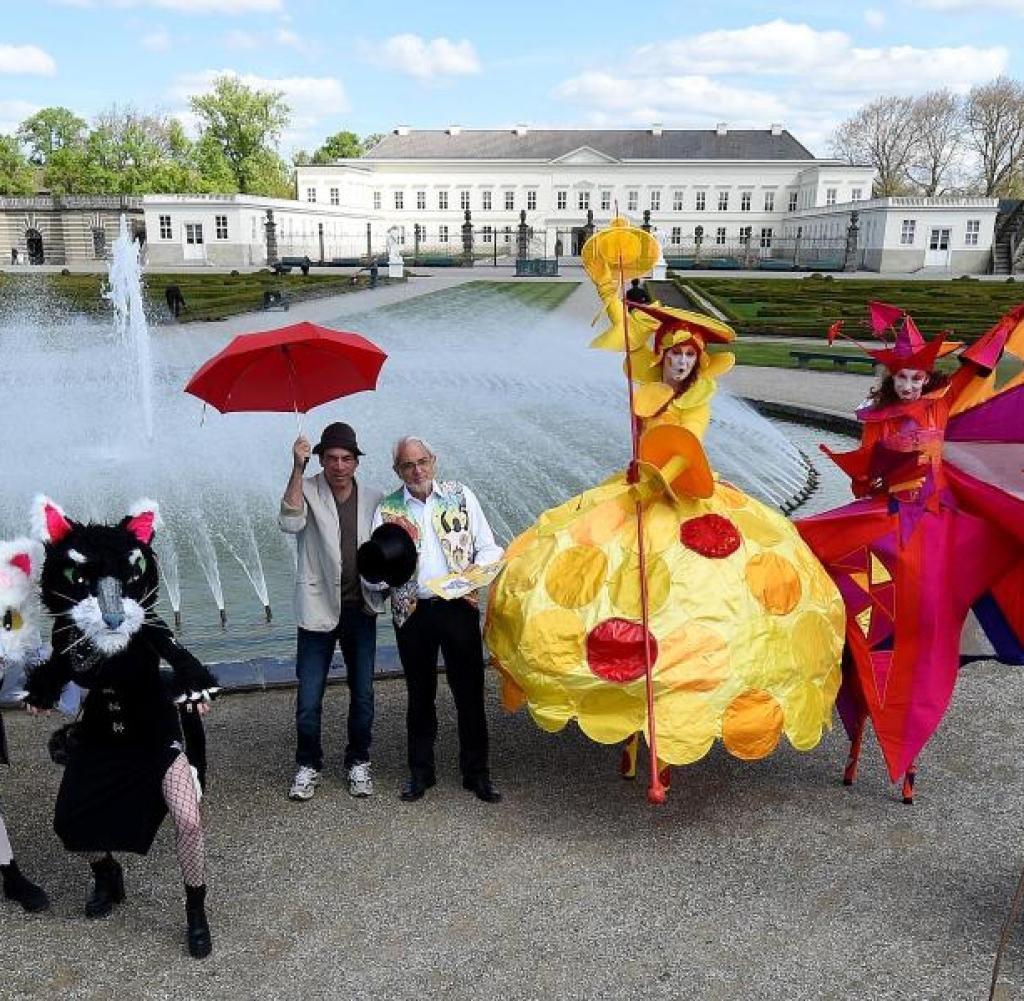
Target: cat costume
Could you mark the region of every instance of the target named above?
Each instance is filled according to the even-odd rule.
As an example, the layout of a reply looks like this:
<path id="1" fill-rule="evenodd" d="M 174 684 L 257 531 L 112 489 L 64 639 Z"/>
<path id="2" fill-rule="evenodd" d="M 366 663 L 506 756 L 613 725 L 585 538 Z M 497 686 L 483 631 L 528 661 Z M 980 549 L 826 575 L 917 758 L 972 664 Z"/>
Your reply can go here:
<path id="1" fill-rule="evenodd" d="M 28 676 L 26 703 L 36 713 L 52 709 L 66 683 L 73 680 L 86 691 L 79 721 L 66 745 L 66 765 L 55 808 L 54 828 L 67 850 L 88 859 L 96 882 L 85 909 L 87 917 L 106 917 L 124 898 L 123 872 L 112 852 L 147 853 L 166 813 L 171 813 L 186 896 L 187 938 L 190 955 L 200 959 L 211 953 L 212 941 L 205 910 L 205 846 L 199 808 L 200 784 L 186 754 L 203 734 L 199 716 L 217 689 L 217 681 L 207 668 L 175 641 L 171 628 L 154 613 L 159 587 L 157 562 L 150 544 L 160 521 L 156 502 L 140 501 L 116 526 L 72 522 L 55 502 L 40 496 L 34 503 L 33 528 L 46 545 L 40 597 L 54 617 L 52 656 Z M 160 672 L 161 659 L 173 669 L 169 682 Z M 204 748 L 198 748 L 198 765 L 204 765 Z M 183 729 L 182 718 L 193 722 Z"/>

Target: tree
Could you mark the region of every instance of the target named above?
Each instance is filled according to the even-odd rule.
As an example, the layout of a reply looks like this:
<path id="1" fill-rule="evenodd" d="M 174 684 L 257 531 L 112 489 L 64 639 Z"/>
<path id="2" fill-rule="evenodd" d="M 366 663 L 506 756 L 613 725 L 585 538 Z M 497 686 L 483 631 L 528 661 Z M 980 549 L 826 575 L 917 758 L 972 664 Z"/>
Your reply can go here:
<path id="1" fill-rule="evenodd" d="M 926 93 L 914 100 L 912 112 L 913 130 L 915 137 L 910 174 L 924 196 L 942 195 L 948 188 L 962 144 L 965 128 L 962 102 L 947 89 Z"/>
<path id="2" fill-rule="evenodd" d="M 29 195 L 34 194 L 34 172 L 28 160 L 22 152 L 16 137 L 9 135 L 0 135 L 0 195 L 8 196 Z"/>
<path id="3" fill-rule="evenodd" d="M 348 159 L 360 157 L 364 151 L 364 145 L 355 133 L 343 130 L 329 136 L 319 148 L 314 152 L 312 160 L 313 164 L 326 164 L 341 159 Z"/>
<path id="4" fill-rule="evenodd" d="M 55 194 L 102 194 L 111 193 L 114 189 L 114 178 L 100 166 L 92 152 L 85 148 L 67 146 L 54 150 L 47 160 L 43 173 L 43 183 L 46 189 Z"/>
<path id="5" fill-rule="evenodd" d="M 215 79 L 213 93 L 192 97 L 189 104 L 202 123 L 201 141 L 218 148 L 232 175 L 238 192 L 259 194 L 280 194 L 279 180 L 284 177 L 284 190 L 288 190 L 287 169 L 276 150 L 282 132 L 289 122 L 289 109 L 280 91 L 266 91 L 250 88 L 233 76 L 225 75 Z"/>
<path id="6" fill-rule="evenodd" d="M 385 138 L 385 134 L 381 133 L 372 133 L 364 137 L 362 144 L 364 152 L 367 152 Z"/>
<path id="7" fill-rule="evenodd" d="M 979 160 L 981 188 L 986 196 L 997 196 L 1009 194 L 1024 168 L 1024 86 L 1003 76 L 990 83 L 974 87 L 967 96 L 965 108 L 966 134 L 968 144 Z"/>
<path id="8" fill-rule="evenodd" d="M 832 138 L 831 145 L 834 152 L 851 163 L 872 164 L 877 172 L 873 194 L 882 197 L 902 194 L 908 190 L 909 171 L 914 158 L 915 140 L 913 111 L 914 101 L 910 97 L 882 96 L 871 102 L 839 126 Z"/>
<path id="9" fill-rule="evenodd" d="M 68 109 L 60 106 L 44 108 L 21 123 L 17 131 L 17 139 L 30 150 L 29 159 L 37 165 L 45 165 L 53 153 L 58 149 L 78 147 L 83 143 L 87 123 Z"/>

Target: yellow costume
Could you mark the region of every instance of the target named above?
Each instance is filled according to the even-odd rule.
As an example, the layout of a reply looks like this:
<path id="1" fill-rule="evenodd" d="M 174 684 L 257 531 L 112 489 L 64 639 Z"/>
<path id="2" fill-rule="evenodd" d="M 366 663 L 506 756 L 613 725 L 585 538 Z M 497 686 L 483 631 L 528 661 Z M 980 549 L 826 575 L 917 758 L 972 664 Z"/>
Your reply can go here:
<path id="1" fill-rule="evenodd" d="M 588 737 L 603 743 L 616 743 L 647 729 L 645 643 L 653 663 L 653 688 L 658 758 L 680 765 L 701 759 L 718 737 L 737 758 L 759 759 L 773 751 L 782 733 L 800 751 L 815 747 L 829 723 L 839 683 L 845 616 L 838 589 L 784 516 L 710 474 L 698 442 L 708 423 L 716 375 L 732 366 L 732 356 L 704 352 L 704 339 L 730 340 L 733 331 L 705 316 L 653 307 L 637 307 L 628 317 L 635 414 L 641 430 L 638 483 L 622 472 L 547 513 L 508 546 L 506 569 L 491 588 L 484 636 L 503 681 L 503 702 L 511 711 L 525 703 L 541 728 L 558 732 L 574 717 Z M 679 395 L 661 381 L 661 357 L 672 345 L 692 341 L 701 349 L 693 382 Z M 596 346 L 624 349 L 627 341 L 620 303 Z M 644 630 L 636 510 L 640 503 L 645 547 L 648 630 Z M 594 281 L 603 294 L 612 283 L 599 277 Z"/>

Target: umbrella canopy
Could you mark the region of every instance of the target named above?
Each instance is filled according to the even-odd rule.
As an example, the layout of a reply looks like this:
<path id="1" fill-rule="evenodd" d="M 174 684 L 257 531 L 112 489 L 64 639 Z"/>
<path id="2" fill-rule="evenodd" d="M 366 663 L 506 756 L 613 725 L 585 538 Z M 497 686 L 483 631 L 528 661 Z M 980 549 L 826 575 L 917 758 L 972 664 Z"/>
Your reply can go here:
<path id="1" fill-rule="evenodd" d="M 337 331 L 308 322 L 301 322 L 283 328 L 237 336 L 220 352 L 208 360 L 190 379 L 184 390 L 225 413 L 242 411 L 303 412 L 339 397 L 375 388 L 380 369 L 387 356 L 385 352 L 359 334 Z"/>

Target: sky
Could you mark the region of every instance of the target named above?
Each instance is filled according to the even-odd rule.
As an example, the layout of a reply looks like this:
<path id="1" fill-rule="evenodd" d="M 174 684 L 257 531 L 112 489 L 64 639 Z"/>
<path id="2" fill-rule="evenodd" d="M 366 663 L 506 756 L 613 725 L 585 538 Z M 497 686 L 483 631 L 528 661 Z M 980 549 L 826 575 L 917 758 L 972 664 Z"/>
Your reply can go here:
<path id="1" fill-rule="evenodd" d="M 190 129 L 189 96 L 204 92 L 218 74 L 234 73 L 253 86 L 283 91 L 293 116 L 280 150 L 315 149 L 326 136 L 343 128 L 364 135 L 406 125 L 412 128 L 505 128 L 523 122 L 535 128 L 638 128 L 658 122 L 669 128 L 709 128 L 722 121 L 735 128 L 764 128 L 780 122 L 817 155 L 829 155 L 828 138 L 837 124 L 880 93 L 916 94 L 944 86 L 960 93 L 1002 74 L 1024 80 L 1024 0 L 939 0 L 759 2 L 755 0 L 649 0 L 637 5 L 596 0 L 516 0 L 502 3 L 459 0 L 46 0 L 0 0 L 0 132 L 7 133 L 41 106 L 65 105 L 87 120 L 114 103 L 179 115 Z"/>

